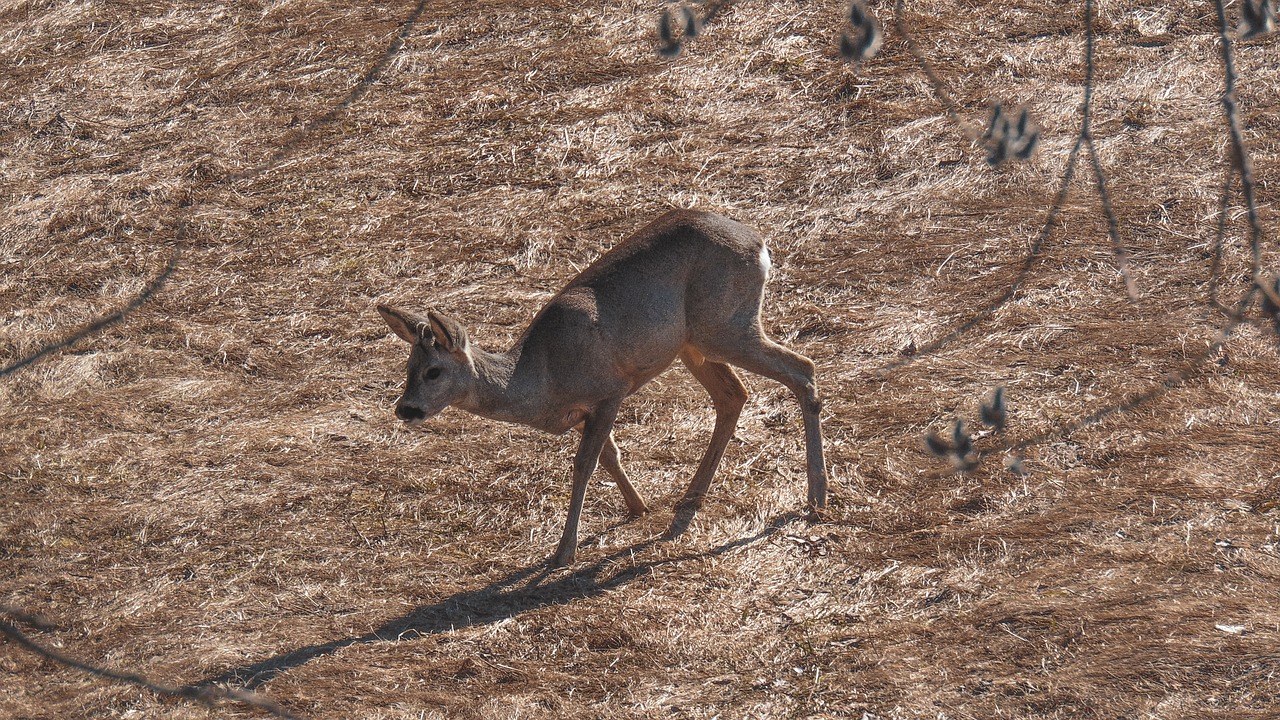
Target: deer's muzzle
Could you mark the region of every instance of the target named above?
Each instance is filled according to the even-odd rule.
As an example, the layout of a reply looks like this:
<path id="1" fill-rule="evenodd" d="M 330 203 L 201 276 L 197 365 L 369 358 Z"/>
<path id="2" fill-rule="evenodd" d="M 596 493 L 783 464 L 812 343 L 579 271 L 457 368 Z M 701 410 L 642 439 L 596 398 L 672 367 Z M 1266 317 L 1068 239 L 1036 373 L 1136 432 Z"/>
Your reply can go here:
<path id="1" fill-rule="evenodd" d="M 419 408 L 402 404 L 397 404 L 395 411 L 397 417 L 406 423 L 411 424 L 416 424 L 422 422 L 426 416 L 425 412 Z"/>

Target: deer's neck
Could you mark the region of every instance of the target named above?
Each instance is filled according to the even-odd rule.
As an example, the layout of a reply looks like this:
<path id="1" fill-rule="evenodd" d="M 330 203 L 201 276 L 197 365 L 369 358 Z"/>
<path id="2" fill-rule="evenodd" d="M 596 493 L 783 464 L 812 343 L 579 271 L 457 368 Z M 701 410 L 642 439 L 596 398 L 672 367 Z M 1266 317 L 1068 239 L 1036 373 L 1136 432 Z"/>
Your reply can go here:
<path id="1" fill-rule="evenodd" d="M 562 433 L 582 423 L 591 405 L 574 397 L 560 397 L 551 391 L 543 364 L 539 359 L 527 357 L 523 344 L 518 343 L 515 348 L 505 353 L 490 353 L 473 347 L 472 353 L 476 379 L 470 393 L 455 406 L 468 412 L 490 419 L 521 424 L 555 434 Z"/>
<path id="2" fill-rule="evenodd" d="M 526 399 L 513 382 L 518 357 L 514 352 L 502 353 L 491 353 L 473 346 L 472 358 L 476 374 L 476 381 L 470 393 L 457 406 L 466 411 L 484 417 L 502 421 L 529 424 L 531 419 L 528 415 Z"/>

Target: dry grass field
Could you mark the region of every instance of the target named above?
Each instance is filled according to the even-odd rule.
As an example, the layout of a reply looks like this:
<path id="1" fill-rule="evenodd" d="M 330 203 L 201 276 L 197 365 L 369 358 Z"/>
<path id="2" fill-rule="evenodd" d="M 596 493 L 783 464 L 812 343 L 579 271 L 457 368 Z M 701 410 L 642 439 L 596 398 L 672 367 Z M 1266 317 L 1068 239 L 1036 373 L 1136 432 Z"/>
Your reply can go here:
<path id="1" fill-rule="evenodd" d="M 726 1 L 674 60 L 654 52 L 661 2 L 428 1 L 397 52 L 388 54 L 414 2 L 10 0 L 0 1 L 0 363 L 10 364 L 134 299 L 181 249 L 169 282 L 123 322 L 0 380 L 0 605 L 46 616 L 54 627 L 31 638 L 83 661 L 178 686 L 245 687 L 310 718 L 1275 718 L 1280 706 L 1280 347 L 1256 309 L 1222 349 L 1167 393 L 1070 434 L 1052 431 L 1185 371 L 1228 322 L 1209 302 L 1219 201 L 1229 153 L 1216 8 L 1203 0 L 1100 0 L 1092 129 L 1140 296 L 1127 299 L 1087 155 L 1080 159 L 1062 215 L 1012 300 L 941 348 L 881 372 L 976 315 L 1009 288 L 1042 228 L 1079 129 L 1085 77 L 1083 2 L 908 2 L 912 33 L 962 110 L 950 119 L 894 25 L 892 2 L 870 3 L 886 27 L 883 51 L 859 67 L 839 60 L 844 3 Z M 721 211 L 763 231 L 775 260 L 763 317 L 771 334 L 818 364 L 833 497 L 823 522 L 804 519 L 804 456 L 799 407 L 781 385 L 747 376 L 752 396 L 706 505 L 683 537 L 659 541 L 709 436 L 713 415 L 706 393 L 677 365 L 624 404 L 617 431 L 624 463 L 654 511 L 633 522 L 601 471 L 588 494 L 577 563 L 557 572 L 545 568 L 563 525 L 576 435 L 552 436 L 447 410 L 415 431 L 393 418 L 407 350 L 372 310 L 377 301 L 441 309 L 462 320 L 482 347 L 504 349 L 550 295 L 594 257 L 673 206 Z M 0 639 L 0 718 L 262 718 L 246 704 L 204 705 L 89 676 Z M 1274 34 L 1234 44 L 1240 109 L 1257 184 L 1265 267 L 1280 268 L 1274 244 L 1280 183 L 1280 48 Z M 1002 452 L 964 474 L 926 452 L 921 438 L 963 416 L 975 430 L 979 404 L 997 385 L 1006 387 L 1011 417 L 1003 438 L 983 430 L 980 447 L 1046 435 L 1025 450 L 1025 475 L 1006 471 Z M 961 125 L 981 128 L 992 101 L 1028 107 L 1044 133 L 1034 158 L 992 167 Z M 1227 208 L 1221 296 L 1232 303 L 1250 287 L 1246 210 L 1237 190 Z"/>

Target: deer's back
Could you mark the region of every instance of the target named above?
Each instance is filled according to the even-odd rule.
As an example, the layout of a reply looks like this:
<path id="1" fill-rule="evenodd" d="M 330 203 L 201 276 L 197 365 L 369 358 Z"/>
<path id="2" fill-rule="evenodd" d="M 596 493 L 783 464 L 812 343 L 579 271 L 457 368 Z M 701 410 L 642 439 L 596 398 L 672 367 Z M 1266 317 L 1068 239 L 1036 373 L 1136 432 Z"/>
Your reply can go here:
<path id="1" fill-rule="evenodd" d="M 663 288 L 715 274 L 738 273 L 759 266 L 764 245 L 761 236 L 747 225 L 713 213 L 688 210 L 675 210 L 666 213 L 639 230 L 600 257 L 568 284 L 565 292 L 582 286 L 601 290 L 613 287 L 630 289 Z"/>
<path id="2" fill-rule="evenodd" d="M 719 215 L 699 211 L 677 210 L 664 214 L 611 249 L 573 279 L 549 304 L 586 313 L 605 331 L 622 334 L 653 333 L 678 335 L 688 322 L 719 313 L 707 303 L 756 295 L 767 274 L 767 256 L 761 236 L 749 227 Z"/>
<path id="3" fill-rule="evenodd" d="M 735 332 L 725 326 L 755 320 L 768 266 L 762 237 L 744 224 L 711 213 L 672 210 L 630 236 L 582 271 L 540 311 L 520 341 L 524 361 L 546 367 L 548 375 L 586 395 L 617 393 L 617 383 L 629 384 L 629 393 L 668 367 L 685 345 L 697 343 L 699 335 Z"/>

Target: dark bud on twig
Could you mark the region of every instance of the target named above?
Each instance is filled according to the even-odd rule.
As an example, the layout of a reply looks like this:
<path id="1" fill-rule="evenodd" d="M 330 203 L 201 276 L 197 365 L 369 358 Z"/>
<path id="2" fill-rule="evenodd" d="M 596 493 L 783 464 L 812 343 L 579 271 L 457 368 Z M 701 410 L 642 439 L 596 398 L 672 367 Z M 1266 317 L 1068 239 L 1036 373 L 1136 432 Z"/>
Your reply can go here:
<path id="1" fill-rule="evenodd" d="M 677 36 L 676 22 L 670 10 L 664 10 L 658 20 L 658 36 L 659 42 L 657 50 L 660 55 L 667 58 L 673 58 L 681 52 L 683 41 L 697 37 L 701 31 L 701 23 L 695 11 L 687 5 L 681 5 L 680 10 L 679 30 L 681 34 Z"/>
<path id="2" fill-rule="evenodd" d="M 876 19 L 868 14 L 855 36 L 857 41 L 855 48 L 858 60 L 865 61 L 875 56 L 881 48 L 883 43 L 883 35 L 880 24 Z"/>
<path id="3" fill-rule="evenodd" d="M 1034 129 L 1026 138 L 1021 148 L 1014 154 L 1019 160 L 1027 160 L 1033 155 L 1038 145 L 1039 135 L 1039 129 Z"/>
<path id="4" fill-rule="evenodd" d="M 996 142 L 991 144 L 988 150 L 988 156 L 987 160 L 988 164 L 994 167 L 1003 163 L 1008 158 L 1008 144 L 1004 142 Z"/>
<path id="5" fill-rule="evenodd" d="M 662 44 L 670 44 L 674 42 L 672 19 L 669 11 L 664 10 L 660 16 L 658 23 L 658 33 L 659 39 Z"/>
<path id="6" fill-rule="evenodd" d="M 671 14 L 665 9 L 661 14 L 658 23 L 658 28 L 657 30 L 660 43 L 664 45 L 669 45 L 674 42 L 674 38 Z"/>
<path id="7" fill-rule="evenodd" d="M 1008 122 L 1004 115 L 1002 104 L 998 101 L 992 104 L 991 115 L 986 132 L 982 139 L 991 139 L 1001 137 L 1005 134 Z"/>
<path id="8" fill-rule="evenodd" d="M 925 436 L 924 440 L 926 447 L 931 453 L 940 458 L 946 458 L 952 456 L 953 448 L 949 443 L 930 430 Z"/>
<path id="9" fill-rule="evenodd" d="M 854 0 L 851 4 L 848 18 L 852 31 L 842 32 L 840 40 L 840 51 L 843 58 L 851 62 L 860 62 L 868 60 L 876 54 L 882 46 L 883 38 L 879 22 L 866 10 L 863 0 Z"/>
<path id="10" fill-rule="evenodd" d="M 661 15 L 658 22 L 658 33 L 659 41 L 658 52 L 661 56 L 669 58 L 674 57 L 679 54 L 681 47 L 680 41 L 676 40 L 674 34 L 672 17 L 669 11 L 664 10 Z"/>
<path id="11" fill-rule="evenodd" d="M 1020 145 L 1015 152 L 1017 159 L 1026 160 L 1033 154 L 1039 139 L 1039 128 L 1030 120 L 1030 116 L 1027 110 L 1023 109 L 1020 115 L 1016 129 L 1016 137 Z"/>
<path id="12" fill-rule="evenodd" d="M 1016 128 L 1016 135 L 1020 137 L 1026 136 L 1031 129 L 1031 124 L 1028 113 L 1024 108 L 1020 114 Z"/>
<path id="13" fill-rule="evenodd" d="M 1001 103 L 997 102 L 992 105 L 991 115 L 986 132 L 982 137 L 988 152 L 988 163 L 993 166 L 999 165 L 1011 157 L 1023 160 L 1030 158 L 1038 145 L 1040 131 L 1025 108 L 1020 110 L 1015 122 L 1005 111 Z"/>
<path id="14" fill-rule="evenodd" d="M 1259 283 L 1263 293 L 1262 307 L 1264 313 L 1272 322 L 1276 333 L 1280 337 L 1280 277 L 1276 277 L 1273 282 L 1267 283 Z"/>
<path id="15" fill-rule="evenodd" d="M 1003 385 L 994 389 L 989 403 L 983 403 L 981 407 L 981 422 L 985 425 L 994 429 L 998 432 L 1003 430 L 1007 421 L 1007 412 L 1005 404 L 1005 395 Z"/>
<path id="16" fill-rule="evenodd" d="M 924 439 L 925 446 L 928 451 L 937 457 L 949 460 L 957 470 L 966 472 L 977 467 L 978 463 L 978 457 L 974 452 L 973 438 L 967 432 L 964 421 L 957 417 L 950 433 L 950 439 L 943 438 L 932 431 L 926 433 Z"/>
<path id="17" fill-rule="evenodd" d="M 840 39 L 840 48 L 841 56 L 845 59 L 851 61 L 855 59 L 857 55 L 855 40 L 846 32 L 842 32 Z"/>
<path id="18" fill-rule="evenodd" d="M 870 17 L 867 13 L 862 2 L 856 0 L 850 4 L 849 15 L 849 21 L 850 25 L 856 28 L 861 26 L 867 22 Z"/>
<path id="19" fill-rule="evenodd" d="M 957 460 L 963 462 L 973 449 L 972 438 L 967 431 L 964 421 L 960 418 L 956 418 L 953 428 L 952 435 L 952 443 L 954 447 L 954 453 Z"/>
<path id="20" fill-rule="evenodd" d="M 681 45 L 679 42 L 675 42 L 669 45 L 662 45 L 658 47 L 658 54 L 665 58 L 673 58 L 679 55 L 681 49 Z"/>
<path id="21" fill-rule="evenodd" d="M 1247 40 L 1270 32 L 1274 29 L 1275 19 L 1275 12 L 1271 5 L 1270 0 L 1243 0 L 1241 4 L 1241 12 L 1238 32 L 1241 40 Z"/>
<path id="22" fill-rule="evenodd" d="M 693 9 L 688 6 L 682 6 L 681 10 L 684 20 L 684 35 L 688 38 L 693 38 L 697 37 L 701 30 L 701 25 L 699 19 Z"/>

